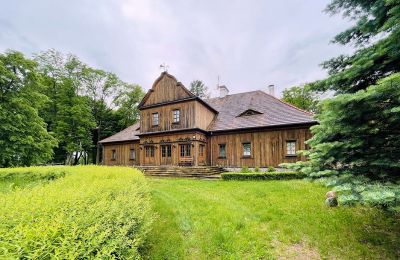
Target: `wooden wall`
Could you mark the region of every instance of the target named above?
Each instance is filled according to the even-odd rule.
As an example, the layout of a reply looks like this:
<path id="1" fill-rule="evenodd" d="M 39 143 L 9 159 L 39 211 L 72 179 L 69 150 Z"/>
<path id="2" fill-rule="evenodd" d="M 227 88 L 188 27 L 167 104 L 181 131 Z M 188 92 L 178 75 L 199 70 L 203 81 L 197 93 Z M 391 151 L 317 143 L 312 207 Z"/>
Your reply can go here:
<path id="1" fill-rule="evenodd" d="M 195 126 L 198 128 L 206 130 L 212 121 L 213 121 L 216 114 L 208 108 L 201 103 L 197 101 L 195 103 Z"/>
<path id="2" fill-rule="evenodd" d="M 139 165 L 140 161 L 140 156 L 139 141 L 132 141 L 134 142 L 120 143 L 103 144 L 103 164 L 106 165 Z M 135 149 L 136 155 L 136 160 L 130 160 L 130 149 Z M 116 150 L 116 158 L 114 161 L 112 158 L 112 150 Z"/>
<path id="3" fill-rule="evenodd" d="M 207 128 L 214 118 L 215 114 L 205 106 L 196 100 L 186 101 L 157 107 L 142 109 L 140 112 L 140 125 L 141 133 L 153 132 L 162 131 L 167 131 L 177 129 L 199 128 L 206 130 Z M 180 110 L 180 123 L 173 123 L 173 110 L 178 109 Z M 158 126 L 152 126 L 152 113 L 159 113 L 159 122 Z"/>
<path id="4" fill-rule="evenodd" d="M 170 130 L 179 129 L 191 128 L 195 127 L 195 103 L 196 101 L 192 100 L 192 101 L 183 102 L 151 108 L 144 109 L 140 111 L 140 129 L 141 133 L 153 132 L 160 131 L 166 131 Z M 180 123 L 173 123 L 173 116 L 172 111 L 176 109 L 180 109 Z M 159 122 L 158 126 L 152 126 L 152 114 L 157 112 L 159 115 Z"/>
<path id="5" fill-rule="evenodd" d="M 252 167 L 265 167 L 270 166 L 277 167 L 280 163 L 289 162 L 295 162 L 301 160 L 305 160 L 304 156 L 286 156 L 286 140 L 296 140 L 296 151 L 305 149 L 305 141 L 311 137 L 311 133 L 309 128 L 301 128 L 299 129 L 294 129 L 272 130 L 256 132 L 215 135 L 209 138 L 209 160 L 212 165 L 228 166 L 233 167 L 241 167 L 245 166 Z M 243 157 L 243 149 L 242 144 L 247 142 L 251 143 L 251 157 L 247 158 Z M 226 144 L 226 159 L 219 158 L 219 144 Z"/>
<path id="6" fill-rule="evenodd" d="M 165 102 L 177 100 L 187 98 L 191 96 L 191 94 L 187 92 L 183 86 L 179 84 L 174 77 L 168 74 L 162 74 L 159 79 L 158 78 L 152 88 L 152 91 L 143 105 L 146 106 Z"/>

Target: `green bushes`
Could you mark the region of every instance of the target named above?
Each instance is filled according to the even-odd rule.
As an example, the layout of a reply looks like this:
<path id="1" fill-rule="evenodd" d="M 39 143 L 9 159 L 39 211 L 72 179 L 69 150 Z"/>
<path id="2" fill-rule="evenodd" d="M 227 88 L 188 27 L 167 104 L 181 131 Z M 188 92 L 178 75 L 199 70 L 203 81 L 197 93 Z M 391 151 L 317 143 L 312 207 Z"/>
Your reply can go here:
<path id="1" fill-rule="evenodd" d="M 221 176 L 223 180 L 278 180 L 297 179 L 301 179 L 306 177 L 306 175 L 298 172 L 276 172 L 254 173 L 244 173 L 228 172 L 226 173 L 222 173 Z"/>
<path id="2" fill-rule="evenodd" d="M 48 185 L 41 185 L 28 189 L 20 189 L 8 193 L 0 194 L 0 203 L 2 207 L 0 214 L 0 258 L 30 258 L 37 259 L 60 258 L 139 258 L 139 249 L 143 244 L 152 219 L 150 208 L 148 189 L 142 174 L 131 168 L 115 167 L 83 166 L 66 168 L 68 173 L 65 177 L 57 180 Z"/>

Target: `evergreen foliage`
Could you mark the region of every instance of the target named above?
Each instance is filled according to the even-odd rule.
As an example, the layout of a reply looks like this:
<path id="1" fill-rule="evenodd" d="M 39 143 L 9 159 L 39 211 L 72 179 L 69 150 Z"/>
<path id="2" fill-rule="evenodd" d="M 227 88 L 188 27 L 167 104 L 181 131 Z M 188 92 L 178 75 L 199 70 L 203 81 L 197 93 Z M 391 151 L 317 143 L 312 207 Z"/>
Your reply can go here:
<path id="1" fill-rule="evenodd" d="M 324 100 L 321 104 L 321 113 L 316 116 L 320 124 L 312 127 L 313 136 L 308 142 L 311 150 L 303 152 L 311 159 L 306 162 L 299 162 L 294 165 L 286 165 L 307 174 L 312 178 L 320 178 L 323 183 L 334 187 L 339 193 L 339 201 L 345 204 L 353 204 L 357 202 L 374 205 L 380 205 L 399 211 L 400 199 L 400 75 L 397 73 L 378 82 L 378 84 L 352 94 L 341 94 L 331 99 Z"/>
<path id="2" fill-rule="evenodd" d="M 342 55 L 327 61 L 322 64 L 323 68 L 328 70 L 329 78 L 315 82 L 311 85 L 314 90 L 332 90 L 343 93 L 352 93 L 376 83 L 379 79 L 396 72 L 400 72 L 400 2 L 397 0 L 373 0 L 369 1 L 351 0 L 333 0 L 326 9 L 327 13 L 334 14 L 342 13 L 343 16 L 355 22 L 354 26 L 340 33 L 334 38 L 333 43 L 345 45 L 353 45 L 357 50 L 351 55 Z"/>

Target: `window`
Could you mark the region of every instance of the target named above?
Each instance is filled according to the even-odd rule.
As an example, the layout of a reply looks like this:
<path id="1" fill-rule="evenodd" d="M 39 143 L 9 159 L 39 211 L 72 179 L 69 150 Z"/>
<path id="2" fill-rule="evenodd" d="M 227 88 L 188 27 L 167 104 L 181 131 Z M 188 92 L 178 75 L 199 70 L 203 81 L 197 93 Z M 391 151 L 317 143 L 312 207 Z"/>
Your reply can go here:
<path id="1" fill-rule="evenodd" d="M 145 149 L 145 156 L 148 157 L 154 157 L 154 146 L 146 146 Z"/>
<path id="2" fill-rule="evenodd" d="M 135 160 L 136 158 L 135 149 L 130 149 L 130 160 Z"/>
<path id="3" fill-rule="evenodd" d="M 226 145 L 224 144 L 219 144 L 219 157 L 222 158 L 226 158 Z"/>
<path id="4" fill-rule="evenodd" d="M 180 111 L 179 109 L 175 109 L 174 111 L 173 109 L 173 123 L 179 123 L 180 121 Z"/>
<path id="5" fill-rule="evenodd" d="M 204 144 L 200 144 L 199 147 L 199 156 L 202 156 L 200 157 L 204 156 L 204 151 L 205 145 Z"/>
<path id="6" fill-rule="evenodd" d="M 164 145 L 162 146 L 161 147 L 161 154 L 163 158 L 167 157 L 171 157 L 171 145 Z"/>
<path id="7" fill-rule="evenodd" d="M 152 116 L 152 125 L 154 126 L 158 126 L 159 122 L 159 114 L 157 113 L 153 113 Z"/>
<path id="8" fill-rule="evenodd" d="M 294 140 L 289 140 L 291 141 L 286 141 L 286 154 L 291 156 L 295 156 L 296 154 L 296 141 Z"/>
<path id="9" fill-rule="evenodd" d="M 180 145 L 180 157 L 190 157 L 191 155 L 191 144 L 184 144 Z"/>
<path id="10" fill-rule="evenodd" d="M 116 160 L 116 150 L 112 150 L 111 160 Z"/>
<path id="11" fill-rule="evenodd" d="M 243 156 L 246 157 L 250 157 L 251 155 L 251 143 L 243 143 Z"/>

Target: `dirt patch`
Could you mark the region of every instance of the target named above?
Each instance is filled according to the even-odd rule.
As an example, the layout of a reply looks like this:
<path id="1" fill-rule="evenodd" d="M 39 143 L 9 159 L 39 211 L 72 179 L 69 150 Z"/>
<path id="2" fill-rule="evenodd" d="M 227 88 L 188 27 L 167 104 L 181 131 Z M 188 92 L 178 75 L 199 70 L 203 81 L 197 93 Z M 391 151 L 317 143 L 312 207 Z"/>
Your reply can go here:
<path id="1" fill-rule="evenodd" d="M 278 242 L 276 243 L 280 245 L 275 247 L 278 248 L 277 255 L 277 259 L 287 259 L 306 260 L 310 260 L 308 259 L 314 260 L 321 259 L 320 255 L 319 255 L 318 251 L 310 247 L 304 242 L 302 240 L 302 242 L 290 245 L 283 245 L 282 243 Z"/>

